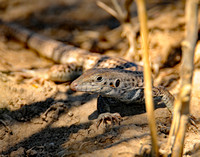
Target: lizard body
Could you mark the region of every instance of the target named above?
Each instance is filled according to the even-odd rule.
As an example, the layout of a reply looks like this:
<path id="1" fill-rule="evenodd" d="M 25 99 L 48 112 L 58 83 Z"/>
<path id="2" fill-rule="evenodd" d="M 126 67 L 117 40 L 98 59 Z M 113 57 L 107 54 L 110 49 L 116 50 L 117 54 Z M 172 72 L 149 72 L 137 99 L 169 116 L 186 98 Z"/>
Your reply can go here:
<path id="1" fill-rule="evenodd" d="M 70 86 L 72 90 L 84 92 L 98 93 L 100 95 L 98 98 L 97 108 L 100 115 L 99 123 L 103 120 L 110 119 L 115 119 L 120 117 L 117 113 L 109 114 L 112 107 L 128 105 L 144 104 L 145 102 L 144 88 L 145 88 L 144 84 L 143 73 L 142 71 L 132 71 L 117 69 L 108 69 L 104 68 L 102 69 L 92 69 L 87 71 L 77 79 L 72 82 Z M 164 103 L 167 107 L 170 112 L 173 113 L 173 107 L 174 97 L 165 88 L 161 87 L 156 87 L 152 86 L 152 93 L 154 102 L 158 103 Z"/>

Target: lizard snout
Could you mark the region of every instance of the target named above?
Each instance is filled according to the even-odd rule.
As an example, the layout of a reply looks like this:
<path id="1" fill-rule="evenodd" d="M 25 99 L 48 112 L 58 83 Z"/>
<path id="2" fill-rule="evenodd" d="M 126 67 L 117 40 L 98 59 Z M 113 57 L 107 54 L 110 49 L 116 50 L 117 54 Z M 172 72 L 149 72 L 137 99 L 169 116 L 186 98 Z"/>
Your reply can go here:
<path id="1" fill-rule="evenodd" d="M 77 83 L 73 81 L 70 86 L 70 88 L 74 91 L 78 90 L 77 89 L 78 84 Z"/>

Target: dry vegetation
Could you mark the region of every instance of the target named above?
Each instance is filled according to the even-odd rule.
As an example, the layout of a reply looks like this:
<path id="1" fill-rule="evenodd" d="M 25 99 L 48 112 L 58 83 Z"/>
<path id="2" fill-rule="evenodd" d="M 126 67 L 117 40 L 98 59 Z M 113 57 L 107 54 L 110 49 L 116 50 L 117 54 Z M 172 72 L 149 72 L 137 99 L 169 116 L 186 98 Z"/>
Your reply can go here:
<path id="1" fill-rule="evenodd" d="M 96 95 L 92 95 L 85 93 L 77 93 L 70 91 L 68 83 L 62 84 L 56 84 L 50 81 L 46 81 L 42 84 L 30 82 L 30 78 L 26 79 L 21 77 L 16 73 L 11 73 L 24 69 L 35 69 L 49 67 L 54 64 L 53 61 L 41 57 L 36 53 L 17 41 L 5 37 L 1 29 L 0 36 L 0 137 L 0 155 L 5 156 L 97 156 L 142 156 L 150 150 L 151 146 L 151 136 L 148 125 L 147 114 L 141 111 L 123 117 L 123 120 L 120 126 L 114 126 L 108 129 L 101 127 L 97 129 L 94 123 L 97 116 L 96 107 Z M 103 0 L 104 10 L 98 6 L 102 7 L 102 3 L 98 4 L 93 0 L 41 0 L 0 0 L 0 18 L 6 21 L 11 21 L 45 36 L 94 52 L 115 56 L 119 56 L 142 64 L 141 41 L 139 22 L 137 14 L 137 5 L 128 0 L 125 6 L 120 0 L 121 11 L 109 1 Z M 155 86 L 163 85 L 175 96 L 179 94 L 180 80 L 180 63 L 182 56 L 181 43 L 185 38 L 185 1 L 172 1 L 152 0 L 147 3 L 147 8 L 149 35 L 149 50 Z M 200 129 L 200 83 L 199 79 L 200 73 L 200 49 L 198 43 L 195 50 L 195 63 L 190 105 L 190 112 L 196 119 L 196 124 Z M 162 154 L 165 149 L 169 134 L 169 130 L 171 123 L 171 116 L 166 108 L 159 108 L 154 111 L 157 127 L 158 145 Z M 200 133 L 194 126 L 188 125 L 187 131 L 185 137 L 185 143 L 183 152 L 183 156 L 200 156 Z M 115 10 L 114 14 L 106 12 L 105 5 Z M 117 13 L 118 15 L 113 17 Z"/>

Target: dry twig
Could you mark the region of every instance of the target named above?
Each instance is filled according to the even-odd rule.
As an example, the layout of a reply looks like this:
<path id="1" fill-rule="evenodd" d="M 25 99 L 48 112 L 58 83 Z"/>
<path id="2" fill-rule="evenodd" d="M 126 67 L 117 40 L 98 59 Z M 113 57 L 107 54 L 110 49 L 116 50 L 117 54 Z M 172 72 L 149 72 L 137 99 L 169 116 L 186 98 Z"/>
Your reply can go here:
<path id="1" fill-rule="evenodd" d="M 180 92 L 178 97 L 175 103 L 174 117 L 171 128 L 168 143 L 168 148 L 166 156 L 171 152 L 168 152 L 172 149 L 173 149 L 172 153 L 172 157 L 181 157 L 183 153 L 183 147 L 186 130 L 187 125 L 188 121 L 189 109 L 189 105 L 192 85 L 191 85 L 193 73 L 193 69 L 194 67 L 193 62 L 195 45 L 196 45 L 198 25 L 197 26 L 198 12 L 198 1 L 196 0 L 189 0 L 187 1 L 186 2 L 186 37 L 184 42 L 183 40 L 182 46 L 183 54 L 181 72 L 181 79 L 182 79 Z"/>
<path id="2" fill-rule="evenodd" d="M 124 53 L 123 57 L 128 60 L 130 60 L 137 55 L 136 42 L 136 34 L 133 28 L 133 24 L 131 22 L 131 18 L 130 7 L 133 2 L 133 0 L 126 0 L 124 4 L 124 6 L 125 10 L 124 11 L 120 5 L 117 0 L 113 0 L 111 1 L 114 7 L 114 9 L 113 9 L 104 3 L 100 1 L 97 1 L 97 5 L 103 9 L 114 17 L 121 23 L 122 29 L 122 35 L 124 38 L 125 36 L 128 41 L 129 45 L 129 49 Z"/>
<path id="3" fill-rule="evenodd" d="M 149 49 L 148 38 L 147 17 L 146 8 L 144 0 L 137 0 L 137 4 L 139 19 L 141 27 L 140 29 L 141 31 L 142 40 L 143 54 L 144 72 L 145 90 L 145 101 L 148 119 L 149 124 L 151 133 L 152 141 L 152 150 L 153 156 L 159 156 L 159 154 L 158 150 L 159 150 L 157 142 L 157 136 L 155 119 L 154 114 L 154 107 L 152 95 L 152 87 L 151 80 L 152 82 L 151 74 L 151 70 L 149 60 L 149 54 L 148 47 Z"/>

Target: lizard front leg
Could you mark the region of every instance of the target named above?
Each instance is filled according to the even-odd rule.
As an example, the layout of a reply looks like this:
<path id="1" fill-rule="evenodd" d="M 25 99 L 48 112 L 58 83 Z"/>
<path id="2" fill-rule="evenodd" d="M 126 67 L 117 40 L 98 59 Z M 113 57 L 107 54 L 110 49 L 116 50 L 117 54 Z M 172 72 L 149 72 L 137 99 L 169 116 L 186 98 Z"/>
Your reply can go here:
<path id="1" fill-rule="evenodd" d="M 108 125 L 108 121 L 111 121 L 112 124 L 120 124 L 121 119 L 121 115 L 118 113 L 110 113 L 110 106 L 112 99 L 113 98 L 110 98 L 99 96 L 97 102 L 97 108 L 99 115 L 96 123 L 97 129 L 101 123 L 105 124 L 106 126 Z"/>

